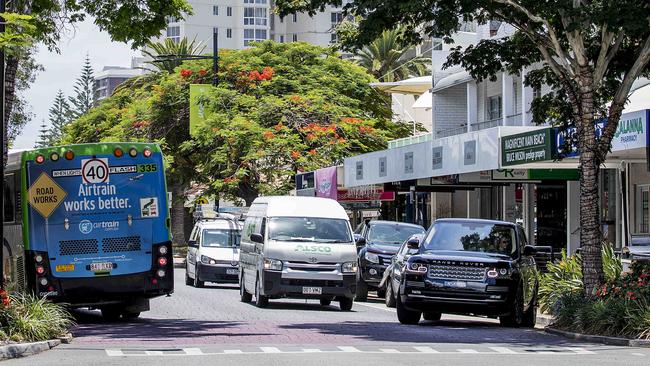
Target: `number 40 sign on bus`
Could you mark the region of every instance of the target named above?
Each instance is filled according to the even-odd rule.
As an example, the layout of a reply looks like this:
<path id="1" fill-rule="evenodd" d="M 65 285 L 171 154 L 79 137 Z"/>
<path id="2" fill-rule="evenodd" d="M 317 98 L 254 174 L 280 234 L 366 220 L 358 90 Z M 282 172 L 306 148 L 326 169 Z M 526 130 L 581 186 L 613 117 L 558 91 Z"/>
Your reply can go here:
<path id="1" fill-rule="evenodd" d="M 94 158 L 92 159 L 85 159 L 81 160 L 81 169 L 82 179 L 84 184 L 109 183 L 109 173 L 108 158 Z"/>

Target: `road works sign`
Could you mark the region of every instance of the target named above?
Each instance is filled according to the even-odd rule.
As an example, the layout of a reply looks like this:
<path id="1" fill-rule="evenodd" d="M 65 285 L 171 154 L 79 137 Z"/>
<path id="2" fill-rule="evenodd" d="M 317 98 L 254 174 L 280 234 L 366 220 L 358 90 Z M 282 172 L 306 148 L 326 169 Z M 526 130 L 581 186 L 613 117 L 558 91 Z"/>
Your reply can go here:
<path id="1" fill-rule="evenodd" d="M 45 218 L 48 218 L 52 213 L 63 201 L 67 195 L 67 192 L 61 188 L 47 173 L 42 173 L 30 187 L 28 193 L 29 204 Z"/>

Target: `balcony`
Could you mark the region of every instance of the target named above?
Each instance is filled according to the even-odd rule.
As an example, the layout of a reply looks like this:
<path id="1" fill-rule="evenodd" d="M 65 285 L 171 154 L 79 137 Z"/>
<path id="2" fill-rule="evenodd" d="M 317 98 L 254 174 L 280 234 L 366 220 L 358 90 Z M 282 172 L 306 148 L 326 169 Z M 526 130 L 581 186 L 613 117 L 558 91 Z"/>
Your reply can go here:
<path id="1" fill-rule="evenodd" d="M 419 143 L 429 141 L 433 139 L 433 135 L 430 133 L 425 133 L 419 135 L 393 140 L 388 142 L 388 149 L 391 149 L 400 147 Z"/>
<path id="2" fill-rule="evenodd" d="M 467 132 L 467 126 L 466 124 L 462 124 L 458 127 L 439 131 L 436 132 L 436 138 L 442 138 L 457 135 L 463 134 L 463 133 Z"/>

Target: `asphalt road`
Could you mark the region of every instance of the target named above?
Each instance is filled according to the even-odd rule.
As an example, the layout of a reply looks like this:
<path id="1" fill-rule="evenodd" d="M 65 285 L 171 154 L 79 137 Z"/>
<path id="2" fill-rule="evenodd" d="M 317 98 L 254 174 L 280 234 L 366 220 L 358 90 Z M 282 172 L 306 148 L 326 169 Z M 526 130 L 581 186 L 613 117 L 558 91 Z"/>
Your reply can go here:
<path id="1" fill-rule="evenodd" d="M 211 286 L 201 289 L 185 286 L 183 281 L 184 269 L 178 269 L 175 274 L 176 290 L 173 296 L 152 300 L 151 310 L 135 321 L 112 323 L 104 323 L 98 312 L 82 311 L 76 313 L 78 325 L 73 330 L 73 342 L 35 356 L 2 362 L 5 365 L 184 365 L 188 363 L 230 365 L 253 364 L 280 365 L 309 363 L 309 366 L 330 365 L 412 365 L 416 363 L 468 365 L 572 365 L 580 364 L 601 365 L 650 365 L 650 349 L 607 346 L 574 342 L 546 333 L 539 329 L 532 330 L 501 328 L 496 320 L 446 315 L 439 322 L 423 322 L 414 327 L 398 324 L 394 310 L 386 308 L 382 301 L 370 299 L 369 303 L 355 303 L 352 312 L 340 312 L 337 306 L 321 307 L 317 301 L 293 300 L 272 300 L 268 309 L 259 309 L 251 304 L 240 303 L 237 287 L 231 286 Z"/>

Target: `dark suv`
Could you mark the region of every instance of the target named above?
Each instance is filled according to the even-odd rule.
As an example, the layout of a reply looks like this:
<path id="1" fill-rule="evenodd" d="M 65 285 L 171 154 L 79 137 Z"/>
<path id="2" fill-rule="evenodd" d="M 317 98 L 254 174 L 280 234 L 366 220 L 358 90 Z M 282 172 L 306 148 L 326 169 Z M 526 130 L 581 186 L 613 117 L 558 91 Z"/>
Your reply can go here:
<path id="1" fill-rule="evenodd" d="M 358 252 L 359 264 L 359 268 L 357 272 L 356 301 L 367 301 L 368 290 L 377 290 L 379 297 L 383 297 L 385 293 L 384 289 L 379 289 L 378 286 L 383 276 L 385 269 L 391 263 L 391 259 L 397 252 L 404 241 L 415 234 L 421 234 L 426 231 L 422 226 L 413 224 L 388 221 L 375 220 L 363 223 L 357 230 L 355 234 Z"/>
<path id="2" fill-rule="evenodd" d="M 396 308 L 399 321 L 404 324 L 417 324 L 423 314 L 426 320 L 439 320 L 442 313 L 453 313 L 498 316 L 503 326 L 534 327 L 536 319 L 537 295 L 538 286 L 536 265 L 534 259 L 535 249 L 528 245 L 522 228 L 516 224 L 499 221 L 468 219 L 438 219 L 433 225 L 421 243 L 415 238 L 409 240 L 408 246 L 419 251 L 406 260 L 404 274 L 400 279 Z"/>

